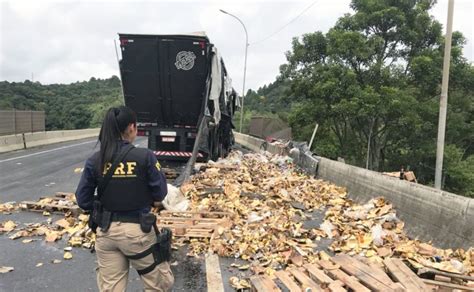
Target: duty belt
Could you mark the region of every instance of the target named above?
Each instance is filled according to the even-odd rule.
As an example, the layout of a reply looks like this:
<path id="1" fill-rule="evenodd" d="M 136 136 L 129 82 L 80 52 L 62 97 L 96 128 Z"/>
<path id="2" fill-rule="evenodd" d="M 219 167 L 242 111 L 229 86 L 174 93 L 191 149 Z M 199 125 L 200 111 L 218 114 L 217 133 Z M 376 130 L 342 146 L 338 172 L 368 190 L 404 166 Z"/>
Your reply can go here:
<path id="1" fill-rule="evenodd" d="M 132 215 L 123 215 L 115 213 L 113 213 L 111 217 L 111 221 L 114 222 L 133 223 L 140 224 L 140 219 L 139 215 L 134 216 Z"/>

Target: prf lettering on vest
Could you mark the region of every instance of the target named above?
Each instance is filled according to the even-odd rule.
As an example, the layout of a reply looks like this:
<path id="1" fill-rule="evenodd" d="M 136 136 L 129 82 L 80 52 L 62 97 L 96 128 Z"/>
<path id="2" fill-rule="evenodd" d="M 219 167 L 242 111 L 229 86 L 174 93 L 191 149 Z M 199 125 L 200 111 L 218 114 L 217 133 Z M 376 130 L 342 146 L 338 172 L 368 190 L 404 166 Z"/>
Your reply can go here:
<path id="1" fill-rule="evenodd" d="M 121 178 L 136 177 L 136 170 L 137 162 L 133 161 L 130 162 L 122 163 L 119 163 L 112 176 L 114 178 Z M 103 175 L 105 175 L 112 165 L 111 163 L 106 163 L 104 169 Z"/>

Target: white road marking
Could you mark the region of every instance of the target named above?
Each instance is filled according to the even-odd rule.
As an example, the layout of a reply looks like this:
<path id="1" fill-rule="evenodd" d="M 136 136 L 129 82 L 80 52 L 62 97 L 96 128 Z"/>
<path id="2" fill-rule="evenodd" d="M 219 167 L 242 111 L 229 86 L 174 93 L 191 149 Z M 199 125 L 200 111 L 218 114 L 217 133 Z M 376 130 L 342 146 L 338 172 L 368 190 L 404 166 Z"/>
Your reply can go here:
<path id="1" fill-rule="evenodd" d="M 0 160 L 0 163 L 5 162 L 11 161 L 15 160 L 29 157 L 47 153 L 70 148 L 86 144 L 91 143 L 96 143 L 97 141 L 93 140 L 95 141 L 89 141 L 71 145 L 65 146 L 60 147 L 48 150 L 38 152 L 25 155 L 16 157 L 8 158 L 9 159 Z"/>

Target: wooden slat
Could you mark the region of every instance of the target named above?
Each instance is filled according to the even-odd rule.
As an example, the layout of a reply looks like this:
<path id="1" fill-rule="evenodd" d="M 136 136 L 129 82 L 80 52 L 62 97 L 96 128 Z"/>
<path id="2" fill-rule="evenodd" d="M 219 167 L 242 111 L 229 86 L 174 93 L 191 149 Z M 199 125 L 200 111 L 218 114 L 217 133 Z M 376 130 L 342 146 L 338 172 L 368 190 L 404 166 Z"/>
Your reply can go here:
<path id="1" fill-rule="evenodd" d="M 250 281 L 252 286 L 252 291 L 263 292 L 281 291 L 271 279 L 264 275 L 258 275 L 250 277 Z M 209 290 L 207 291 L 213 291 L 211 290 L 207 289 Z"/>
<path id="2" fill-rule="evenodd" d="M 377 275 L 377 276 L 380 280 L 385 282 L 388 283 L 394 283 L 392 279 L 387 275 L 383 268 L 383 265 L 382 267 L 374 263 L 369 263 L 369 262 L 365 264 L 370 267 L 372 269 L 371 272 Z M 402 286 L 401 286 L 402 288 L 404 287 Z"/>
<path id="3" fill-rule="evenodd" d="M 276 272 L 275 271 L 275 276 L 283 283 L 290 292 L 301 292 L 302 290 L 298 285 L 291 277 L 288 273 L 289 272 L 281 270 Z"/>
<path id="4" fill-rule="evenodd" d="M 307 276 L 301 271 L 297 269 L 287 269 L 287 271 L 289 271 L 302 286 L 303 290 L 306 290 L 306 288 L 311 288 L 313 292 L 314 291 L 323 291 L 323 289 L 316 283 Z"/>
<path id="5" fill-rule="evenodd" d="M 170 214 L 189 215 L 197 214 L 204 215 L 225 216 L 231 216 L 232 214 L 233 213 L 227 212 L 221 212 L 215 211 L 217 212 L 205 211 L 179 211 L 175 212 L 175 211 L 162 210 L 159 215 L 164 214 Z"/>
<path id="6" fill-rule="evenodd" d="M 335 292 L 344 292 L 348 291 L 344 288 L 343 287 L 343 283 L 339 280 L 335 281 L 331 282 L 328 287 L 330 291 Z"/>
<path id="7" fill-rule="evenodd" d="M 400 259 L 390 258 L 386 258 L 383 262 L 386 267 L 396 280 L 402 284 L 408 291 L 429 291 L 429 290 L 420 278 L 409 269 Z"/>
<path id="8" fill-rule="evenodd" d="M 206 271 L 207 285 L 208 291 L 224 292 L 224 285 L 223 285 L 219 259 L 218 255 L 214 254 L 206 254 Z"/>
<path id="9" fill-rule="evenodd" d="M 426 267 L 425 267 L 418 270 L 418 275 L 420 275 L 426 273 L 432 273 L 432 274 L 444 276 L 452 278 L 456 278 L 468 281 L 474 281 L 474 277 L 460 274 L 446 272 L 430 268 Z"/>
<path id="10" fill-rule="evenodd" d="M 217 224 L 226 219 L 222 218 L 201 218 L 183 217 L 163 216 L 157 216 L 157 221 L 158 221 L 180 222 L 182 221 L 197 222 L 216 223 L 218 223 Z"/>
<path id="11" fill-rule="evenodd" d="M 318 266 L 314 264 L 307 264 L 303 266 L 305 267 L 308 272 L 308 273 L 313 280 L 317 283 L 321 285 L 328 285 L 334 281 L 327 275 L 322 270 L 318 269 Z"/>
<path id="12" fill-rule="evenodd" d="M 335 264 L 327 260 L 320 260 L 315 262 L 320 265 L 324 270 L 328 270 L 339 269 L 341 265 Z"/>
<path id="13" fill-rule="evenodd" d="M 360 283 L 355 277 L 351 276 L 344 272 L 338 269 L 330 269 L 332 270 L 327 270 L 328 274 L 332 277 L 339 280 L 345 284 L 347 286 L 356 292 L 370 292 L 370 289 L 369 289 Z"/>
<path id="14" fill-rule="evenodd" d="M 385 277 L 381 277 L 378 271 L 354 259 L 347 255 L 340 254 L 331 259 L 342 267 L 341 269 L 354 276 L 371 289 L 375 291 L 404 291 L 399 286 L 392 282 L 387 282 Z"/>
<path id="15" fill-rule="evenodd" d="M 456 284 L 443 282 L 426 279 L 422 279 L 422 281 L 426 284 L 433 285 L 450 288 L 453 289 L 459 289 L 463 291 L 474 291 L 474 288 L 472 287 L 465 286 Z"/>

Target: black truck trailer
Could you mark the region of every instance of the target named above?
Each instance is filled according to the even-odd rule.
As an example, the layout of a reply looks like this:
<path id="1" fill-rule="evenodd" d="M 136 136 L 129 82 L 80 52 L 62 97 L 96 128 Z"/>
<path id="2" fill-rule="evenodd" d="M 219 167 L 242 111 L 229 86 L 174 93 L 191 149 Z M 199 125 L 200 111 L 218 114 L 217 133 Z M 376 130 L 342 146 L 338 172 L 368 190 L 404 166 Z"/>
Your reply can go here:
<path id="1" fill-rule="evenodd" d="M 204 33 L 185 35 L 159 35 L 119 34 L 121 54 L 120 69 L 125 104 L 136 112 L 138 120 L 138 135 L 148 136 L 148 148 L 154 151 L 159 159 L 168 160 L 188 159 L 191 155 L 200 123 L 204 119 L 204 125 L 198 155 L 199 160 L 215 159 L 226 155 L 234 141 L 232 133 L 232 117 L 239 103 L 238 96 L 231 86 L 231 80 L 227 73 L 224 63 L 217 50 Z"/>

